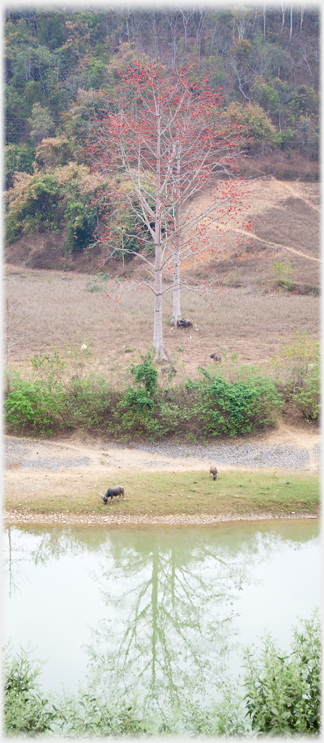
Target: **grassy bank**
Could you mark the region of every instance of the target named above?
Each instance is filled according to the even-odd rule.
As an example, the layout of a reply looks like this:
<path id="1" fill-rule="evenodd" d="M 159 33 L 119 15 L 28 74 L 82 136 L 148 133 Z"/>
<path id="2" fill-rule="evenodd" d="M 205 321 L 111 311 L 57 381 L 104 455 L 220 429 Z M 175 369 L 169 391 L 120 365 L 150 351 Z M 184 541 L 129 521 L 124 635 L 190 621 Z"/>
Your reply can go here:
<path id="1" fill-rule="evenodd" d="M 125 501 L 114 499 L 112 506 L 103 504 L 98 493 L 105 493 L 107 486 L 107 477 L 97 478 L 96 482 L 90 486 L 84 480 L 76 486 L 72 481 L 67 481 L 66 490 L 52 488 L 49 494 L 34 494 L 26 496 L 12 494 L 6 499 L 5 506 L 7 511 L 49 514 L 66 513 L 71 515 L 89 514 L 100 516 L 115 514 L 126 517 L 184 515 L 193 516 L 208 515 L 232 517 L 254 515 L 285 516 L 294 514 L 296 517 L 304 514 L 318 516 L 320 507 L 320 493 L 319 476 L 311 474 L 286 474 L 251 472 L 221 472 L 215 482 L 205 474 L 200 472 L 187 472 L 162 473 L 150 472 L 141 474 L 120 470 L 118 480 L 123 483 L 125 490 Z"/>

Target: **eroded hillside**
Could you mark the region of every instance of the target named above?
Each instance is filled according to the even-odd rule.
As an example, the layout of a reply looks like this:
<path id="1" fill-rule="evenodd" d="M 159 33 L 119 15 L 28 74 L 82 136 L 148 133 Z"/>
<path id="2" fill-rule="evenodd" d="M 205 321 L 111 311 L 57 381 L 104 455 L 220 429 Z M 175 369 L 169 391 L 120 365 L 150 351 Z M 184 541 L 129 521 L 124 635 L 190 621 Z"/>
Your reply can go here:
<path id="1" fill-rule="evenodd" d="M 212 263 L 212 273 L 229 286 L 257 284 L 264 288 L 274 280 L 274 262 L 291 266 L 287 271 L 287 276 L 300 292 L 318 290 L 320 281 L 320 184 L 277 180 L 272 177 L 258 179 L 253 179 L 246 187 L 246 204 L 251 207 L 246 213 L 253 224 L 250 232 L 235 226 L 233 235 L 226 235 L 225 231 L 215 233 L 216 250 L 213 254 L 208 252 L 183 264 L 182 271 L 195 273 L 203 268 L 208 276 L 210 263 Z M 96 250 L 70 255 L 64 251 L 64 233 L 33 233 L 8 246 L 5 251 L 6 263 L 14 265 L 21 265 L 29 268 L 71 271 L 89 274 L 98 273 L 101 254 Z M 135 268 L 134 261 L 123 265 L 121 261 L 106 263 L 105 268 L 111 276 L 119 275 L 131 276 Z M 195 207 L 206 207 L 209 197 L 204 194 L 196 198 Z"/>

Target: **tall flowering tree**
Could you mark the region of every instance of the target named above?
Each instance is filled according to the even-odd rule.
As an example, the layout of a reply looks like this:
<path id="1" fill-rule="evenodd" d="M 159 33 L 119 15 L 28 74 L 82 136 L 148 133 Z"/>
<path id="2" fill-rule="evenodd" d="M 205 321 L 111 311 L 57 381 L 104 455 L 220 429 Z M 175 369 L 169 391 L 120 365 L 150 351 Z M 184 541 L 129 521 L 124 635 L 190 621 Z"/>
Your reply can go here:
<path id="1" fill-rule="evenodd" d="M 180 264 L 190 256 L 218 247 L 215 229 L 209 230 L 217 222 L 220 227 L 225 216 L 237 219 L 237 211 L 243 207 L 244 187 L 239 178 L 229 178 L 237 169 L 234 159 L 241 147 L 240 128 L 228 130 L 219 117 L 221 102 L 220 92 L 210 89 L 207 78 L 199 81 L 193 80 L 193 70 L 191 65 L 170 75 L 160 64 L 143 65 L 139 62 L 123 74 L 117 98 L 112 98 L 102 93 L 101 118 L 95 121 L 92 141 L 87 150 L 87 155 L 96 171 L 111 179 L 111 190 L 103 189 L 99 196 L 103 205 L 107 205 L 105 225 L 97 240 L 106 250 L 106 259 L 121 250 L 125 253 L 133 252 L 130 242 L 135 238 L 140 248 L 138 255 L 146 267 L 146 278 L 141 282 L 150 288 L 154 296 L 154 322 L 153 343 L 157 357 L 165 357 L 162 327 L 162 296 L 173 289 L 173 321 L 181 317 L 180 298 Z M 207 207 L 200 209 L 195 208 L 194 197 L 206 188 L 210 189 Z M 173 272 L 173 285 L 162 283 Z"/>

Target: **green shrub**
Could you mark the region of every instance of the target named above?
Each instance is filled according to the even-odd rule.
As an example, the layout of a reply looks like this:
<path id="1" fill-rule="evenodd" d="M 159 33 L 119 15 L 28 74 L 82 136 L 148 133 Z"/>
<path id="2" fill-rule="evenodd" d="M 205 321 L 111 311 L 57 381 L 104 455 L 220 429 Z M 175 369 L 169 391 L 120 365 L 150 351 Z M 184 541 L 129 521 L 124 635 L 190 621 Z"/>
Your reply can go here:
<path id="1" fill-rule="evenodd" d="M 90 691 L 82 691 L 77 697 L 72 695 L 64 700 L 60 724 L 60 731 L 64 739 L 71 737 L 84 738 L 102 738 L 110 736 L 138 736 L 147 734 L 149 721 L 137 707 L 136 703 L 129 699 L 108 700 Z"/>
<path id="2" fill-rule="evenodd" d="M 319 416 L 320 404 L 320 350 L 318 341 L 310 338 L 306 332 L 296 332 L 294 342 L 282 344 L 278 354 L 273 358 L 272 363 L 275 375 L 276 383 L 281 386 L 281 390 L 287 401 L 291 401 L 306 420 L 317 420 Z"/>
<path id="3" fill-rule="evenodd" d="M 84 200 L 76 201 L 72 199 L 68 201 L 67 207 L 64 213 L 64 219 L 67 220 L 67 228 L 66 247 L 68 251 L 73 253 L 80 252 L 90 244 L 93 239 L 93 235 L 97 222 L 97 208 Z"/>
<path id="4" fill-rule="evenodd" d="M 5 419 L 13 428 L 16 433 L 22 433 L 29 430 L 39 434 L 48 436 L 52 435 L 55 429 L 65 429 L 81 427 L 87 429 L 96 429 L 104 427 L 111 416 L 111 402 L 108 382 L 103 378 L 91 372 L 84 378 L 75 376 L 70 381 L 64 382 L 58 378 L 52 381 L 47 379 L 25 380 L 17 372 L 13 376 L 11 382 L 11 389 L 5 400 Z"/>
<path id="5" fill-rule="evenodd" d="M 44 231 L 51 231 L 59 228 L 63 216 L 62 205 L 62 195 L 55 174 L 49 173 L 35 174 L 29 176 L 25 173 L 20 173 L 16 179 L 14 187 L 9 193 L 9 206 L 6 219 L 6 236 L 9 242 L 17 240 L 23 232 Z"/>
<path id="6" fill-rule="evenodd" d="M 210 375 L 206 370 L 201 368 L 203 379 L 197 383 L 187 379 L 186 387 L 191 398 L 182 413 L 182 418 L 187 419 L 190 412 L 200 424 L 201 430 L 204 435 L 215 435 L 226 434 L 232 436 L 239 434 L 248 433 L 272 424 L 274 412 L 281 407 L 283 401 L 274 384 L 268 377 L 259 375 L 252 370 L 249 377 L 242 381 L 228 382 L 219 375 L 215 377 Z"/>
<path id="7" fill-rule="evenodd" d="M 142 436 L 154 440 L 171 435 L 181 435 L 194 440 L 222 435 L 236 436 L 272 425 L 276 414 L 282 404 L 282 398 L 271 379 L 258 374 L 255 369 L 243 367 L 236 369 L 237 380 L 227 381 L 219 374 L 214 375 L 201 368 L 202 379 L 197 382 L 187 380 L 183 386 L 162 388 L 158 382 L 158 372 L 153 363 L 151 354 L 143 355 L 141 363 L 132 366 L 130 371 L 136 386 L 128 385 L 124 390 L 112 392 L 106 379 L 86 368 L 92 359 L 85 356 L 89 352 L 75 348 L 64 360 L 56 350 L 51 356 L 37 355 L 31 359 L 34 379 L 25 380 L 18 374 L 13 374 L 5 403 L 5 419 L 18 433 L 28 430 L 49 435 L 57 428 L 83 428 L 109 431 L 111 436 L 117 436 L 121 439 Z M 300 396 L 299 404 L 306 407 L 306 387 L 303 400 Z"/>
<path id="8" fill-rule="evenodd" d="M 98 276 L 87 276 L 86 279 L 85 289 L 91 293 L 104 291 L 105 287 L 105 283 L 109 278 L 109 274 L 100 272 Z"/>
<path id="9" fill-rule="evenodd" d="M 156 383 L 158 378 L 154 377 L 154 393 L 148 393 L 146 389 L 127 387 L 125 393 L 119 402 L 113 415 L 113 422 L 115 434 L 124 438 L 146 436 L 152 441 L 170 435 L 182 435 L 195 440 L 220 435 L 236 436 L 256 430 L 273 424 L 275 414 L 283 403 L 282 397 L 277 391 L 273 381 L 249 370 L 245 379 L 229 383 L 220 376 L 211 376 L 206 370 L 201 369 L 203 379 L 198 382 L 187 380 L 184 386 L 164 390 Z M 142 364 L 136 368 L 139 375 L 140 370 Z"/>
<path id="10" fill-rule="evenodd" d="M 56 387 L 55 391 L 50 390 L 41 380 L 34 381 L 24 380 L 19 373 L 14 373 L 11 383 L 11 389 L 5 400 L 5 420 L 11 424 L 17 433 L 23 433 L 27 428 L 43 435 L 51 436 L 55 427 L 64 425 L 63 409 L 64 395 L 63 390 Z"/>
<path id="11" fill-rule="evenodd" d="M 320 409 L 320 401 L 321 385 L 319 364 L 317 364 L 308 369 L 307 377 L 299 388 L 296 387 L 291 397 L 296 407 L 307 421 L 319 419 Z"/>
<path id="12" fill-rule="evenodd" d="M 206 706 L 195 697 L 196 687 L 189 684 L 182 689 L 181 700 L 162 709 L 155 705 L 149 690 L 140 702 L 140 696 L 129 689 L 123 694 L 113 699 L 94 684 L 79 688 L 77 694 L 64 692 L 48 698 L 42 694 L 38 682 L 41 666 L 39 662 L 30 660 L 29 654 L 22 650 L 14 657 L 6 648 L 3 667 L 4 701 L 4 731 L 8 736 L 21 734 L 33 737 L 42 734 L 64 737 L 133 736 L 159 734 L 200 736 L 229 736 L 253 738 L 265 734 L 272 736 L 321 735 L 321 629 L 318 609 L 309 620 L 304 620 L 299 629 L 294 627 L 290 653 L 282 653 L 268 634 L 264 636 L 261 652 L 257 652 L 253 646 L 243 650 L 245 696 L 238 692 L 237 679 L 231 680 L 222 675 L 215 679 L 215 688 L 221 692 L 221 699 Z"/>
<path id="13" fill-rule="evenodd" d="M 153 356 L 152 352 L 145 355 L 141 354 L 142 359 L 142 363 L 135 365 L 131 365 L 131 372 L 135 380 L 138 385 L 143 384 L 147 395 L 152 397 L 156 391 L 158 383 L 157 379 L 158 377 L 158 373 L 152 361 Z"/>
<path id="14" fill-rule="evenodd" d="M 14 175 L 16 171 L 32 174 L 33 170 L 33 162 L 35 155 L 35 149 L 33 146 L 26 144 L 10 144 L 5 147 L 4 155 L 5 165 L 5 188 L 6 190 L 13 187 L 14 183 Z"/>
<path id="15" fill-rule="evenodd" d="M 253 730 L 258 733 L 266 733 L 278 736 L 292 734 L 320 734 L 321 682 L 321 630 L 318 612 L 315 612 L 311 620 L 304 620 L 302 632 L 294 628 L 293 635 L 292 650 L 291 654 L 285 654 L 276 648 L 274 641 L 267 635 L 264 640 L 261 656 L 253 656 L 251 648 L 246 650 L 244 656 L 244 663 L 246 671 L 245 682 L 246 693 L 245 698 L 248 714 L 251 720 Z"/>
<path id="16" fill-rule="evenodd" d="M 278 262 L 274 261 L 273 266 L 275 279 L 275 283 L 279 286 L 281 286 L 291 291 L 294 286 L 293 282 L 294 272 L 292 268 L 291 264 L 286 264 L 282 262 Z"/>
<path id="17" fill-rule="evenodd" d="M 263 108 L 257 104 L 244 104 L 236 102 L 231 102 L 221 116 L 225 121 L 226 119 L 235 127 L 240 126 L 242 134 L 245 139 L 243 146 L 252 153 L 263 152 L 265 145 L 271 145 L 275 134 L 276 130 Z"/>
<path id="18" fill-rule="evenodd" d="M 70 161 L 67 165 L 47 168 L 40 172 L 36 166 L 33 175 L 16 172 L 13 188 L 6 192 L 6 237 L 9 242 L 17 240 L 22 234 L 37 231 L 53 231 L 61 229 L 67 225 L 67 250 L 74 252 L 80 251 L 92 241 L 93 233 L 100 215 L 100 207 L 92 205 L 93 196 L 102 184 L 99 178 L 90 173 L 89 168 Z"/>
<path id="19" fill-rule="evenodd" d="M 27 653 L 22 650 L 14 658 L 7 650 L 3 666 L 3 675 L 4 693 L 3 714 L 4 732 L 9 736 L 15 736 L 20 733 L 24 733 L 33 736 L 51 731 L 53 722 L 56 717 L 56 709 L 40 691 L 37 679 L 40 673 L 40 664 L 32 664 Z"/>
<path id="20" fill-rule="evenodd" d="M 165 435 L 165 431 L 159 421 L 159 409 L 162 389 L 158 386 L 158 372 L 153 363 L 153 353 L 148 353 L 145 355 L 141 354 L 142 362 L 136 365 L 132 365 L 130 370 L 135 382 L 136 388 L 128 386 L 121 400 L 118 402 L 114 417 L 115 430 L 117 434 L 126 437 L 131 434 L 135 436 L 148 434 L 152 440 L 160 435 Z"/>
<path id="21" fill-rule="evenodd" d="M 64 412 L 66 423 L 71 427 L 76 428 L 81 426 L 87 430 L 102 428 L 111 417 L 113 404 L 114 399 L 109 389 L 109 385 L 106 379 L 90 371 L 85 378 L 80 377 L 72 378 L 67 386 L 64 401 Z"/>

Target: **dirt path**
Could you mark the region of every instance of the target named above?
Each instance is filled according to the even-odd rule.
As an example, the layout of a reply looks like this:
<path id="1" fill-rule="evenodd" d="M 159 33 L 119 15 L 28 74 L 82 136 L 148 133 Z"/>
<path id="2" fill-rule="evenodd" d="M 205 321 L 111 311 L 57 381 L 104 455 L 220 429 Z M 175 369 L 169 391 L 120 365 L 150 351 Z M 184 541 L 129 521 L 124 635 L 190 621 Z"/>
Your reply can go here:
<path id="1" fill-rule="evenodd" d="M 316 197 L 310 184 L 295 182 L 293 185 L 283 181 L 277 181 L 275 177 L 261 177 L 246 183 L 246 192 L 250 206 L 247 215 L 260 215 L 274 208 L 281 210 L 283 203 L 289 198 L 298 199 L 314 211 L 318 215 L 321 208 L 311 200 L 308 195 Z M 268 239 L 264 239 L 254 232 L 237 227 L 225 215 L 221 220 L 210 227 L 210 234 L 216 236 L 220 231 L 223 235 L 223 249 L 224 257 L 229 257 L 233 252 L 233 236 L 242 237 L 246 240 L 254 239 L 268 247 L 278 250 L 282 249 L 313 262 L 321 263 L 321 259 L 304 252 L 282 242 L 273 242 Z M 192 266 L 196 266 L 207 263 L 214 259 L 213 252 L 207 249 L 200 254 L 195 255 L 182 262 L 181 270 L 186 270 Z M 202 211 L 209 206 L 210 196 L 203 193 L 195 199 L 195 203 Z M 318 219 L 318 216 L 314 215 L 314 219 Z"/>
<path id="2" fill-rule="evenodd" d="M 243 230 L 235 228 L 233 231 L 234 233 L 243 235 L 252 239 L 252 238 L 267 245 L 276 249 L 282 249 L 287 250 L 306 259 L 321 263 L 321 259 L 311 256 L 296 249 L 281 243 L 275 243 L 264 239 L 260 237 L 256 234 L 251 231 L 248 233 Z M 222 229 L 221 227 L 218 229 Z"/>

